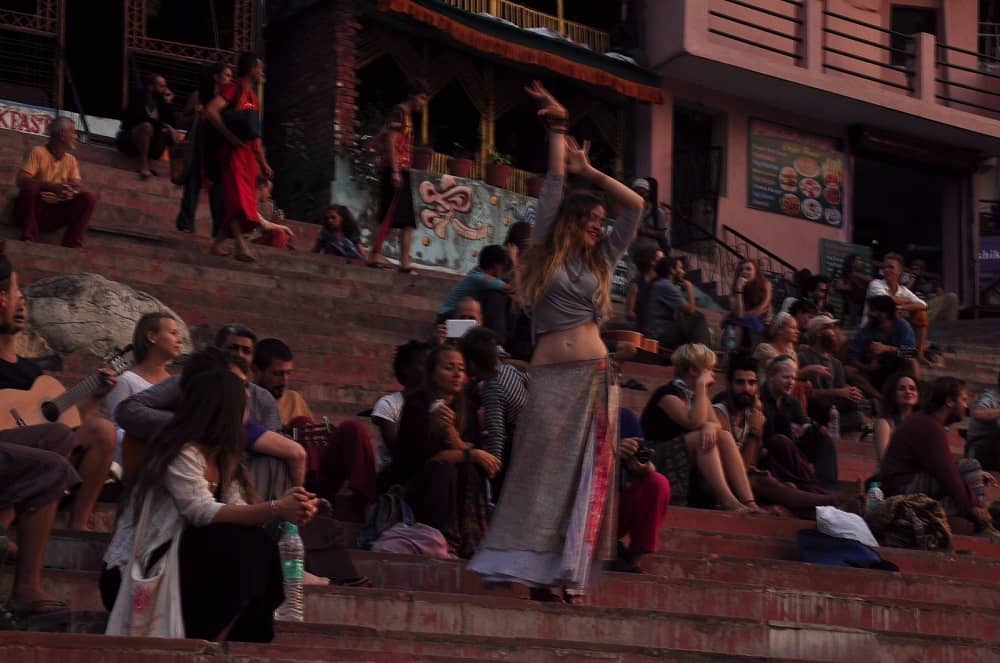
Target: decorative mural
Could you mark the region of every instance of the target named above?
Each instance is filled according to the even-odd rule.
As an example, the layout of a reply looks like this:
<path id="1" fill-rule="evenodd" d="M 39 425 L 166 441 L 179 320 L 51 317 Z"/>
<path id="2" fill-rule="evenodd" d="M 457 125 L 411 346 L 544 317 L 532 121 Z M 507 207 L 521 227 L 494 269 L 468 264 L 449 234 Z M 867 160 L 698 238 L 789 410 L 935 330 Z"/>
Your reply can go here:
<path id="1" fill-rule="evenodd" d="M 418 222 L 411 253 L 415 263 L 449 269 L 463 274 L 477 265 L 479 252 L 485 245 L 502 243 L 510 225 L 518 221 L 534 221 L 536 199 L 488 185 L 482 182 L 424 171 L 411 171 L 411 178 L 414 209 Z"/>

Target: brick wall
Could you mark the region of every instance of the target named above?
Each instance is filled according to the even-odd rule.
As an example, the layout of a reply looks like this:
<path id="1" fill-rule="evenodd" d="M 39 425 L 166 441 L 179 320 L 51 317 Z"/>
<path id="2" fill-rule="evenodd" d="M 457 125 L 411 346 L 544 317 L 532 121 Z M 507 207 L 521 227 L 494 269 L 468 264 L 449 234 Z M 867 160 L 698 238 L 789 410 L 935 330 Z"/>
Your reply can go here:
<path id="1" fill-rule="evenodd" d="M 295 15 L 274 21 L 266 31 L 268 81 L 264 101 L 265 138 L 270 161 L 275 170 L 275 198 L 288 217 L 303 220 L 317 220 L 328 201 L 329 183 L 334 177 L 334 156 L 343 151 L 353 138 L 356 91 L 355 54 L 357 34 L 360 26 L 354 1 L 348 0 L 333 0 L 314 5 Z"/>

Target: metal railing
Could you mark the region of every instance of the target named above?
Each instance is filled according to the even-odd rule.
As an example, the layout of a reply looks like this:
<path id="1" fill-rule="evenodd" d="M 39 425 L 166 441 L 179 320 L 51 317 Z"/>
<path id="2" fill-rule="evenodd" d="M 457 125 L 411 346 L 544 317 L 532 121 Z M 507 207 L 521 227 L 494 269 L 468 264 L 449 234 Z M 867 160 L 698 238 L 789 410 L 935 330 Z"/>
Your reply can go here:
<path id="1" fill-rule="evenodd" d="M 824 10 L 823 14 L 826 19 L 824 27 L 824 68 L 858 78 L 908 91 L 913 91 L 913 77 L 914 37 L 884 28 L 835 12 Z M 878 52 L 878 57 L 866 57 L 850 51 L 846 43 L 843 48 L 830 45 L 837 38 L 856 48 L 860 45 Z M 839 64 L 830 63 L 830 54 L 849 60 L 852 66 L 846 62 Z M 894 55 L 901 56 L 910 66 L 899 65 L 892 62 Z M 862 28 L 868 36 L 864 37 L 848 32 L 852 28 Z M 857 64 L 870 65 L 875 74 L 862 72 Z M 903 48 L 891 46 L 893 37 L 904 44 Z M 889 46 L 877 39 L 889 40 Z M 885 77 L 891 71 L 891 77 Z"/>
<path id="2" fill-rule="evenodd" d="M 676 233 L 678 225 L 675 220 L 674 228 L 675 234 L 687 236 L 690 240 L 683 245 L 674 247 L 685 252 L 685 268 L 689 271 L 700 271 L 702 283 L 714 283 L 716 297 L 726 297 L 731 294 L 731 285 L 734 280 L 736 269 L 744 257 L 739 252 L 699 225 L 691 222 L 683 223 L 686 233 Z"/>
<path id="3" fill-rule="evenodd" d="M 710 22 L 709 33 L 790 58 L 797 61 L 802 57 L 802 43 L 801 28 L 803 21 L 801 16 L 802 4 L 800 0 L 778 0 L 791 8 L 794 13 L 789 14 L 759 6 L 743 0 L 724 0 L 724 4 L 728 7 L 728 11 L 709 9 L 709 17 L 718 20 Z M 780 19 L 782 28 L 761 25 L 769 18 Z M 764 43 L 768 39 L 776 41 L 778 45 Z"/>
<path id="4" fill-rule="evenodd" d="M 979 22 L 978 46 L 978 50 L 980 57 L 980 64 L 985 68 L 995 68 L 1000 66 L 1000 23 L 992 22 Z"/>
<path id="5" fill-rule="evenodd" d="M 992 60 L 996 64 L 1000 64 L 1000 60 L 978 52 L 938 43 L 935 58 L 935 81 L 941 91 L 935 94 L 936 99 L 949 106 L 956 104 L 992 113 L 1000 113 L 1000 109 L 996 102 L 1000 101 L 1000 91 L 988 89 L 977 82 L 987 78 L 1000 82 L 1000 75 L 980 67 L 985 59 Z M 993 83 L 994 88 L 1000 88 L 999 84 Z M 959 65 L 956 61 L 964 63 Z"/>
<path id="6" fill-rule="evenodd" d="M 563 35 L 575 42 L 582 44 L 599 53 L 606 53 L 610 44 L 609 33 L 590 26 L 534 10 L 508 0 L 442 0 L 446 3 L 471 13 L 488 14 L 510 22 L 522 28 L 547 28 Z"/>
<path id="7" fill-rule="evenodd" d="M 512 167 L 510 176 L 505 189 L 526 196 L 528 192 L 528 180 L 537 175 L 537 173 Z M 434 152 L 429 171 L 440 174 L 450 174 L 449 161 L 455 157 L 444 153 Z M 483 180 L 485 176 L 485 167 L 477 161 L 473 160 L 469 179 Z"/>
<path id="8" fill-rule="evenodd" d="M 763 246 L 728 225 L 723 225 L 723 233 L 722 242 L 731 247 L 744 259 L 753 261 L 768 280 L 772 283 L 773 291 L 772 301 L 775 307 L 779 306 L 786 297 L 796 297 L 800 294 L 795 283 L 795 275 L 797 270 L 793 265 Z M 731 282 L 725 284 L 726 289 L 731 287 Z"/>

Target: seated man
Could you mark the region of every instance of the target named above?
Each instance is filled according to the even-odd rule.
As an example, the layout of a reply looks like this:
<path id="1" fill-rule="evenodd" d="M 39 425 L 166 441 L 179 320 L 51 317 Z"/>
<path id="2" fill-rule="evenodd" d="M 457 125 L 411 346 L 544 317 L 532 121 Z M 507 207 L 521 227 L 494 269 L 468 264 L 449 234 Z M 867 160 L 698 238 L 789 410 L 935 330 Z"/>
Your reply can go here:
<path id="1" fill-rule="evenodd" d="M 814 304 L 816 307 L 818 315 L 825 315 L 833 317 L 830 301 L 830 278 L 820 274 L 809 276 L 804 282 L 804 299 Z"/>
<path id="2" fill-rule="evenodd" d="M 838 478 L 837 454 L 834 441 L 818 425 L 807 418 L 798 400 L 792 395 L 798 375 L 798 365 L 794 359 L 786 355 L 780 355 L 768 362 L 766 370 L 766 383 L 761 397 L 763 413 L 766 419 L 764 430 L 764 446 L 772 463 L 769 468 L 781 481 L 791 481 L 800 487 L 815 481 L 821 488 L 829 488 L 836 485 Z M 777 472 L 777 462 L 789 473 L 784 477 Z M 799 460 L 799 454 L 812 465 L 806 468 Z"/>
<path id="3" fill-rule="evenodd" d="M 901 255 L 894 253 L 887 253 L 883 259 L 883 279 L 874 279 L 870 281 L 866 295 L 867 305 L 862 319 L 867 321 L 872 297 L 889 296 L 896 305 L 896 314 L 906 318 L 915 335 L 914 346 L 917 360 L 923 361 L 928 337 L 928 325 L 927 304 L 899 281 L 903 275 L 904 263 Z"/>
<path id="4" fill-rule="evenodd" d="M 985 389 L 973 406 L 968 427 L 968 456 L 979 461 L 984 469 L 991 470 L 1000 470 L 1000 374 L 998 374 L 998 389 Z"/>
<path id="5" fill-rule="evenodd" d="M 69 489 L 79 484 L 79 475 L 60 453 L 40 448 L 33 448 L 32 443 L 39 442 L 22 435 L 21 442 L 0 441 L 0 568 L 2 568 L 8 545 L 6 531 L 17 517 L 17 558 L 10 598 L 5 607 L 18 622 L 11 624 L 5 622 L 4 607 L 0 604 L 0 630 L 65 627 L 69 625 L 70 612 L 66 603 L 54 599 L 41 588 L 41 574 L 45 549 L 48 542 L 59 503 Z M 16 429 L 22 433 L 38 427 Z"/>
<path id="6" fill-rule="evenodd" d="M 507 271 L 510 264 L 510 260 L 505 249 L 499 245 L 488 245 L 479 252 L 478 266 L 474 268 L 461 280 L 455 285 L 438 312 L 438 323 L 453 317 L 456 309 L 461 301 L 466 298 L 478 299 L 483 292 L 492 290 L 508 293 L 512 292 L 510 286 L 500 278 Z"/>
<path id="7" fill-rule="evenodd" d="M 837 500 L 835 496 L 820 489 L 813 473 L 804 471 L 809 462 L 803 459 L 791 440 L 785 439 L 764 440 L 766 421 L 759 395 L 759 386 L 756 361 L 745 353 L 731 355 L 727 371 L 728 389 L 713 399 L 717 417 L 723 429 L 731 434 L 739 447 L 753 492 L 764 504 L 775 505 L 789 510 L 798 517 L 810 519 L 815 518 L 815 507 L 834 504 Z"/>
<path id="8" fill-rule="evenodd" d="M 22 227 L 22 240 L 37 241 L 39 233 L 66 228 L 62 241 L 63 246 L 78 248 L 83 246 L 84 235 L 97 203 L 97 196 L 81 189 L 81 177 L 78 164 L 71 152 L 76 149 L 78 139 L 75 124 L 69 118 L 59 117 L 51 123 L 49 140 L 46 145 L 33 147 L 27 154 L 18 172 L 16 181 L 19 191 L 14 208 L 15 222 Z"/>
<path id="9" fill-rule="evenodd" d="M 849 363 L 857 369 L 870 383 L 877 390 L 881 390 L 886 379 L 891 375 L 898 372 L 908 372 L 919 379 L 920 375 L 919 365 L 914 358 L 916 353 L 916 340 L 913 329 L 907 321 L 897 316 L 895 300 L 886 295 L 870 298 L 866 304 L 866 323 L 857 330 L 848 353 Z"/>
<path id="10" fill-rule="evenodd" d="M 90 529 L 90 516 L 109 474 L 116 442 L 116 427 L 104 416 L 101 403 L 106 394 L 114 387 L 115 379 L 110 373 L 102 372 L 102 384 L 77 406 L 82 424 L 75 432 L 60 423 L 39 425 L 0 431 L 0 442 L 8 441 L 23 444 L 25 439 L 34 440 L 31 445 L 68 456 L 78 469 L 82 482 L 76 493 L 70 519 L 70 529 L 85 530 Z M 0 389 L 30 390 L 36 379 L 42 375 L 42 369 L 31 361 L 16 354 L 16 335 L 25 329 L 27 318 L 27 301 L 19 288 L 17 274 L 6 256 L 0 254 Z"/>
<path id="11" fill-rule="evenodd" d="M 657 339 L 663 348 L 675 348 L 688 343 L 708 344 L 710 337 L 705 317 L 696 307 L 694 287 L 686 278 L 683 259 L 678 257 L 668 257 L 657 261 L 655 268 L 657 278 L 649 286 L 648 294 L 644 303 L 644 323 L 641 331 L 645 337 Z"/>
<path id="12" fill-rule="evenodd" d="M 158 74 L 151 74 L 146 78 L 143 86 L 130 90 L 126 106 L 122 114 L 120 128 L 116 138 L 118 149 L 126 155 L 139 157 L 139 175 L 144 180 L 159 173 L 150 167 L 150 160 L 159 160 L 166 149 L 178 141 L 179 137 L 174 128 L 176 124 L 172 106 L 173 94 L 163 76 Z"/>
<path id="13" fill-rule="evenodd" d="M 958 320 L 961 303 L 957 294 L 953 292 L 945 292 L 939 280 L 927 273 L 925 261 L 918 259 L 912 261 L 910 268 L 911 278 L 910 289 L 920 297 L 927 302 L 927 315 L 930 322 Z"/>
<path id="14" fill-rule="evenodd" d="M 945 426 L 959 422 L 967 412 L 968 398 L 963 381 L 949 377 L 937 378 L 932 384 L 930 397 L 923 411 L 913 413 L 896 427 L 881 465 L 881 475 L 886 496 L 923 493 L 938 501 L 945 511 L 956 533 L 968 533 L 973 525 L 979 528 L 993 524 L 989 512 L 983 503 L 984 477 L 979 463 L 972 459 L 964 458 L 956 460 L 952 455 Z"/>
<path id="15" fill-rule="evenodd" d="M 787 312 L 795 319 L 798 327 L 803 336 L 807 334 L 810 321 L 819 314 L 816 306 L 812 301 L 805 299 L 797 299 L 790 304 Z"/>
<path id="16" fill-rule="evenodd" d="M 410 393 L 423 386 L 427 356 L 432 348 L 431 344 L 420 341 L 411 340 L 395 349 L 392 365 L 394 376 L 403 389 L 383 396 L 377 400 L 372 409 L 371 416 L 372 422 L 379 432 L 378 452 L 376 464 L 378 474 L 391 464 L 393 459 L 391 449 L 395 448 L 399 422 L 406 394 Z"/>
<path id="17" fill-rule="evenodd" d="M 800 368 L 811 366 L 823 366 L 827 371 L 811 373 L 808 379 L 813 388 L 809 396 L 809 411 L 828 413 L 835 404 L 841 416 L 841 429 L 859 430 L 861 423 L 858 414 L 858 405 L 864 396 L 861 390 L 853 386 L 848 386 L 844 366 L 835 355 L 841 344 L 838 321 L 826 315 L 821 315 L 812 319 L 807 330 L 809 343 L 797 347 L 797 355 Z"/>
<path id="18" fill-rule="evenodd" d="M 282 428 L 278 407 L 272 395 L 264 388 L 250 383 L 248 398 L 249 417 L 246 423 L 246 438 L 250 473 L 259 497 L 266 499 L 277 499 L 291 487 L 304 485 L 306 469 L 306 453 L 301 445 L 277 432 Z M 122 401 L 114 414 L 118 423 L 130 437 L 143 441 L 151 439 L 171 418 L 182 396 L 181 376 L 174 376 Z M 230 324 L 221 328 L 215 338 L 215 354 L 204 351 L 188 359 L 229 365 L 233 362 L 219 358 L 229 353 L 248 365 L 253 358 L 256 335 L 248 327 L 238 324 Z"/>
<path id="19" fill-rule="evenodd" d="M 363 518 L 364 508 L 375 499 L 375 468 L 374 451 L 367 432 L 357 421 L 343 421 L 330 438 L 324 440 L 326 446 L 318 450 L 306 476 L 307 488 L 332 502 L 336 496 L 349 488 L 354 497 L 354 519 Z M 283 428 L 288 431 L 315 423 L 315 418 L 307 402 L 298 392 L 287 388 L 288 381 L 294 369 L 292 350 L 280 339 L 268 338 L 256 342 L 252 367 L 255 384 L 267 390 L 276 400 Z"/>

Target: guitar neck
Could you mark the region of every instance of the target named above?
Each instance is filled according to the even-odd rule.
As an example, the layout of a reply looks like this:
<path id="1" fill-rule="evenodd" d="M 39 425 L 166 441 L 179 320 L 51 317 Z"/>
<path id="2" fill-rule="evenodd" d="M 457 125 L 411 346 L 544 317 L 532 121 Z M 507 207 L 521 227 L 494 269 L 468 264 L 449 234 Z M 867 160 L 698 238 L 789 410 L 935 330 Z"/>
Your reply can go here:
<path id="1" fill-rule="evenodd" d="M 53 401 L 60 413 L 64 412 L 70 408 L 77 405 L 91 395 L 101 384 L 101 379 L 99 374 L 95 374 L 85 379 L 69 389 Z"/>

